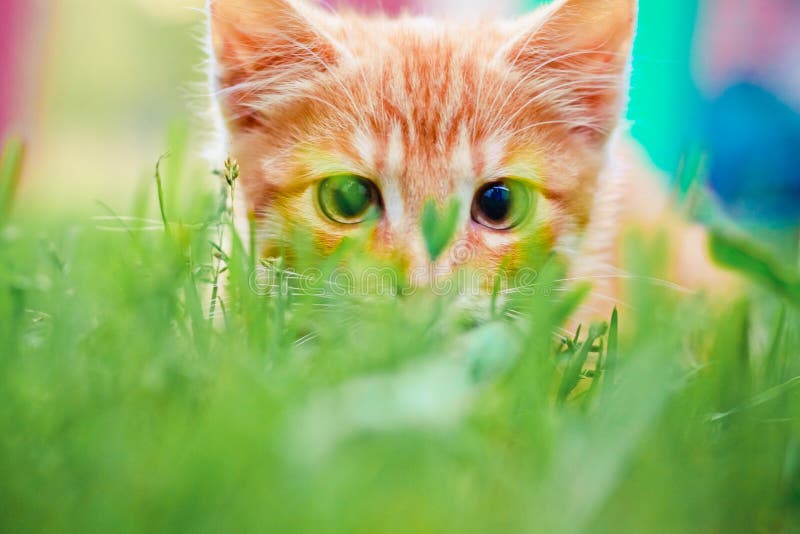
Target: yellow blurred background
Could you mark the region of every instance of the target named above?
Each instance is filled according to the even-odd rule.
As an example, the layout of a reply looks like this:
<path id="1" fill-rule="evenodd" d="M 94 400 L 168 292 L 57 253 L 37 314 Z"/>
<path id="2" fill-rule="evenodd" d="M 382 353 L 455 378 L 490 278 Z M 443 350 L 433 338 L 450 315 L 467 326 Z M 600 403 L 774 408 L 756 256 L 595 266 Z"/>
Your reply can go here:
<path id="1" fill-rule="evenodd" d="M 203 49 L 204 25 L 201 0 L 50 0 L 32 17 L 34 26 L 29 35 L 43 36 L 43 42 L 33 43 L 31 54 L 25 54 L 26 71 L 35 73 L 38 82 L 22 102 L 32 111 L 23 129 L 28 148 L 20 201 L 21 206 L 44 205 L 51 208 L 83 209 L 101 200 L 124 212 L 130 205 L 130 196 L 146 175 L 152 175 L 152 167 L 167 145 L 166 136 L 170 129 L 178 135 L 200 116 L 205 104 L 205 79 Z"/>

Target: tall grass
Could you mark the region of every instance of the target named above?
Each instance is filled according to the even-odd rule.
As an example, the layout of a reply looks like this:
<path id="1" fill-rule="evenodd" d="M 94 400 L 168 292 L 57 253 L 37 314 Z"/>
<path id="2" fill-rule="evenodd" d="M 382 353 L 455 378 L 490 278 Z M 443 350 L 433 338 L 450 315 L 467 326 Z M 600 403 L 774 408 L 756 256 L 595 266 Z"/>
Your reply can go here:
<path id="1" fill-rule="evenodd" d="M 293 265 L 308 265 L 317 270 L 304 272 L 277 261 L 261 267 L 237 238 L 225 245 L 221 230 L 230 226 L 229 183 L 219 193 L 196 193 L 176 214 L 160 186 L 164 218 L 110 216 L 31 221 L 19 213 L 0 229 L 0 526 L 5 531 L 234 531 L 487 532 L 796 531 L 800 526 L 800 322 L 793 285 L 798 274 L 747 241 L 718 235 L 716 253 L 757 282 L 737 302 L 722 308 L 702 297 L 681 295 L 650 280 L 659 275 L 660 249 L 637 244 L 625 268 L 637 274 L 629 282 L 626 303 L 606 324 L 588 325 L 569 337 L 562 327 L 586 290 L 559 291 L 563 270 L 557 261 L 536 260 L 536 290 L 495 302 L 495 313 L 465 317 L 452 296 L 421 289 L 396 295 L 337 290 L 336 269 L 366 263 L 356 240 L 327 258 L 317 258 L 302 234 L 292 244 Z M 5 191 L 16 172 L 0 175 Z M 448 240 L 438 234 L 428 242 L 437 247 Z M 234 184 L 232 163 L 221 173 Z M 228 286 L 214 293 L 214 282 Z"/>

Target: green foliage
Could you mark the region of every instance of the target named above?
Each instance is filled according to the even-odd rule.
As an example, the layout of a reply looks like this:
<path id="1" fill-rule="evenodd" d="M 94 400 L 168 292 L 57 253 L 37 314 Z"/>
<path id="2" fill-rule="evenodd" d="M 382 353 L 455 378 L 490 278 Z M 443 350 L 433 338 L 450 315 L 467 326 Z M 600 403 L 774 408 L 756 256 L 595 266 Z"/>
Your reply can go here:
<path id="1" fill-rule="evenodd" d="M 445 250 L 452 240 L 458 223 L 460 213 L 460 205 L 457 199 L 453 199 L 440 209 L 433 200 L 428 200 L 424 207 L 421 222 L 422 231 L 429 256 L 432 261 L 436 261 Z"/>
<path id="2" fill-rule="evenodd" d="M 686 297 L 652 281 L 657 272 L 644 257 L 658 257 L 659 251 L 637 246 L 628 302 L 608 322 L 568 334 L 562 328 L 589 291 L 588 286 L 561 287 L 566 271 L 556 258 L 536 260 L 537 279 L 522 292 L 496 284 L 493 311 L 464 322 L 456 295 L 436 295 L 426 289 L 399 296 L 349 291 L 342 267 L 367 261 L 355 239 L 322 261 L 298 235 L 292 261 L 257 262 L 238 237 L 227 243 L 221 230 L 231 230 L 229 199 L 235 180 L 225 178 L 216 206 L 201 194 L 180 212 L 183 223 L 166 207 L 167 233 L 157 216 L 152 232 L 119 218 L 121 232 L 110 232 L 88 220 L 14 221 L 0 234 L 0 523 L 3 531 L 309 531 L 593 532 L 798 530 L 800 523 L 800 316 L 775 283 L 717 314 L 703 299 Z M 234 162 L 228 163 L 224 176 L 233 177 Z"/>
<path id="3" fill-rule="evenodd" d="M 800 304 L 800 277 L 796 271 L 771 255 L 769 251 L 759 246 L 744 236 L 735 234 L 729 231 L 722 231 L 718 230 L 711 234 L 710 246 L 713 257 L 721 264 L 741 272 L 753 280 L 766 286 L 796 304 Z"/>
<path id="4" fill-rule="evenodd" d="M 12 138 L 4 144 L 0 153 L 0 225 L 2 225 L 9 216 L 13 201 L 19 182 L 20 177 L 23 153 L 23 143 L 18 139 Z"/>

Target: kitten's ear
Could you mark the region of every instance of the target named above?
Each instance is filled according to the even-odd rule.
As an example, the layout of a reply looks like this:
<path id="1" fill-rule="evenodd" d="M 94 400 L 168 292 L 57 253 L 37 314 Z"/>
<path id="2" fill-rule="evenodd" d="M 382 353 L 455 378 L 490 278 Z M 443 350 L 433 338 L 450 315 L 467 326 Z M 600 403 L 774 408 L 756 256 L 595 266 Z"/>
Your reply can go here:
<path id="1" fill-rule="evenodd" d="M 208 0 L 215 81 L 220 92 L 224 112 L 229 121 L 241 121 L 287 98 L 301 94 L 311 84 L 317 75 L 328 69 L 338 61 L 341 49 L 333 39 L 328 36 L 326 25 L 332 22 L 332 16 L 303 0 Z"/>
<path id="2" fill-rule="evenodd" d="M 557 0 L 536 14 L 530 26 L 514 39 L 507 52 L 507 59 L 528 78 L 529 83 L 538 85 L 536 90 L 567 116 L 566 120 L 575 120 L 577 130 L 603 142 L 615 127 L 627 99 L 630 58 L 635 31 L 638 0 Z"/>

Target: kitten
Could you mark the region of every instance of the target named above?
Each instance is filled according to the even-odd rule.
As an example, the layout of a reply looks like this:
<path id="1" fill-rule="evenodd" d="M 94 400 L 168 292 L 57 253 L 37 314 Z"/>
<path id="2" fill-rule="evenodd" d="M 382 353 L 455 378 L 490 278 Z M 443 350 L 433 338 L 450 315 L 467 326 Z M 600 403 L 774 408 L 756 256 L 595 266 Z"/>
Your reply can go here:
<path id="1" fill-rule="evenodd" d="M 224 125 L 226 149 L 242 165 L 237 212 L 253 214 L 257 220 L 259 253 L 270 255 L 272 246 L 298 224 L 312 229 L 320 249 L 329 251 L 366 224 L 374 224 L 370 245 L 372 251 L 399 259 L 424 282 L 466 266 L 492 271 L 517 266 L 530 246 L 543 246 L 562 254 L 570 264 L 571 278 L 597 280 L 595 309 L 614 298 L 602 286 L 613 279 L 620 221 L 636 211 L 655 222 L 668 210 L 664 196 L 630 179 L 650 172 L 619 121 L 626 104 L 637 0 L 559 0 L 518 19 L 462 23 L 411 17 L 392 18 L 329 13 L 307 0 L 211 0 L 209 8 L 213 55 L 212 79 Z M 442 204 L 456 197 L 461 210 L 452 249 L 431 260 L 420 227 L 420 218 L 428 198 Z"/>

